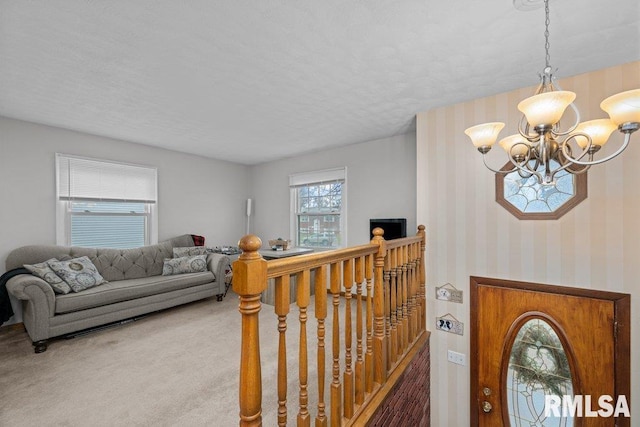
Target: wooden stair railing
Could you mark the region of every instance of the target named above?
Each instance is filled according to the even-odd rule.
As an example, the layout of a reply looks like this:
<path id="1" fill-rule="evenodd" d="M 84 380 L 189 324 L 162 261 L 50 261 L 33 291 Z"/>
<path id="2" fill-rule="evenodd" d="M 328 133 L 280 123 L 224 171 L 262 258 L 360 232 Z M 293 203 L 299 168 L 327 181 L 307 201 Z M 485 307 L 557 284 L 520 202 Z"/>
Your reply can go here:
<path id="1" fill-rule="evenodd" d="M 426 242 L 424 226 L 419 226 L 417 236 L 387 241 L 383 239 L 383 230 L 376 228 L 370 244 L 265 262 L 258 252 L 262 243 L 257 236 L 249 235 L 242 238 L 239 245 L 243 252 L 233 266 L 233 290 L 239 295 L 242 326 L 239 395 L 239 426 L 262 426 L 262 382 L 260 356 L 259 315 L 262 305 L 260 298 L 271 278 L 275 291 L 274 309 L 278 334 L 277 424 L 285 427 L 288 421 L 287 394 L 287 317 L 290 311 L 290 277 L 295 276 L 299 331 L 298 366 L 299 391 L 296 422 L 298 426 L 310 426 L 313 419 L 316 426 L 362 425 L 375 411 L 370 404 L 378 404 L 381 398 L 376 395 L 386 383 L 387 379 L 425 332 L 426 311 L 424 254 Z M 309 390 L 308 329 L 312 276 L 314 283 L 314 307 L 317 335 L 317 358 L 314 373 L 318 390 Z M 327 391 L 325 379 L 326 372 L 327 342 L 330 346 L 331 380 Z M 310 392 L 318 403 L 309 408 Z M 330 320 L 331 337 L 327 338 L 327 321 Z M 342 309 L 344 316 L 342 337 L 340 315 Z M 328 392 L 329 403 L 324 402 Z"/>

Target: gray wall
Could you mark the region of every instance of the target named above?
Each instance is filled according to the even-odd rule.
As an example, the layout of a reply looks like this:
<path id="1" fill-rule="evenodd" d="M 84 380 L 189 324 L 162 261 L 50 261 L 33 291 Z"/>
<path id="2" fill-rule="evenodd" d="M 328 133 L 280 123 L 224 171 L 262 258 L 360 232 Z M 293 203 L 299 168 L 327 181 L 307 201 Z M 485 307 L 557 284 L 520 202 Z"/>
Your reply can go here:
<path id="1" fill-rule="evenodd" d="M 369 219 L 384 217 L 407 217 L 407 234 L 413 234 L 416 230 L 416 164 L 415 159 L 416 153 L 415 134 L 406 134 L 393 137 L 361 143 L 254 166 L 250 171 L 250 182 L 251 196 L 254 202 L 254 213 L 252 220 L 251 233 L 258 235 L 266 246 L 268 240 L 280 237 L 294 239 L 290 234 L 290 209 L 289 174 L 347 166 L 347 245 L 357 245 L 367 243 L 369 239 Z"/>
<path id="2" fill-rule="evenodd" d="M 245 231 L 244 202 L 248 196 L 248 167 L 241 165 L 87 134 L 0 117 L 0 199 L 3 205 L 0 211 L 0 273 L 5 271 L 4 261 L 11 250 L 22 245 L 35 244 L 55 244 L 55 167 L 54 156 L 55 152 L 156 166 L 158 170 L 158 239 L 162 240 L 186 233 L 204 235 L 208 246 L 235 244 Z M 16 314 L 14 321 L 21 321 L 20 316 Z"/>

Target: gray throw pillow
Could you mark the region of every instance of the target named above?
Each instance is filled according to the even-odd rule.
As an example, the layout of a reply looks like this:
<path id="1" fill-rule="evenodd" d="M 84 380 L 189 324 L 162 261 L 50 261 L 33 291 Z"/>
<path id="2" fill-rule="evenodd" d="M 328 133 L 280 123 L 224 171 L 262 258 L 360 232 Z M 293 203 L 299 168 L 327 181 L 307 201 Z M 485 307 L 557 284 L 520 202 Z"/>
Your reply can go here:
<path id="1" fill-rule="evenodd" d="M 209 251 L 207 247 L 201 246 L 195 246 L 191 247 L 173 247 L 173 258 L 178 258 L 190 256 L 201 255 L 206 255 Z"/>
<path id="2" fill-rule="evenodd" d="M 95 266 L 87 256 L 85 256 L 65 261 L 58 261 L 48 262 L 48 264 L 54 272 L 64 280 L 71 288 L 75 292 L 79 292 L 95 286 L 107 283 L 97 270 Z"/>
<path id="3" fill-rule="evenodd" d="M 53 289 L 55 293 L 62 294 L 68 294 L 71 290 L 70 286 L 52 270 L 48 263 L 51 262 L 56 262 L 59 260 L 53 258 L 41 263 L 30 265 L 24 265 L 25 268 L 38 277 L 46 281 Z"/>
<path id="4" fill-rule="evenodd" d="M 206 261 L 207 255 L 194 255 L 196 256 L 191 256 L 175 258 L 165 259 L 164 262 L 162 275 L 166 276 L 180 274 L 188 273 L 203 272 L 207 270 L 207 263 Z"/>

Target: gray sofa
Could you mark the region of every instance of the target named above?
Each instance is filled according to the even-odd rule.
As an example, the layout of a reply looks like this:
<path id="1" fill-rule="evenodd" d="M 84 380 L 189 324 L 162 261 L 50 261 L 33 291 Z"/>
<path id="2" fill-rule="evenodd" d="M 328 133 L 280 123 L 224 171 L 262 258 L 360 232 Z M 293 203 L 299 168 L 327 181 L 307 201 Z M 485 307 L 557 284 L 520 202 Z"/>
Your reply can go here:
<path id="1" fill-rule="evenodd" d="M 229 270 L 230 260 L 226 255 L 214 253 L 207 254 L 207 271 L 166 276 L 162 275 L 164 259 L 173 257 L 173 247 L 195 246 L 191 235 L 184 235 L 158 244 L 132 249 L 102 249 L 45 245 L 34 245 L 17 248 L 10 253 L 6 260 L 6 271 L 21 267 L 25 264 L 36 264 L 54 258 L 62 261 L 83 256 L 88 256 L 107 283 L 77 292 L 57 294 L 47 282 L 32 274 L 20 274 L 9 279 L 6 286 L 9 293 L 21 301 L 23 312 L 23 321 L 37 353 L 45 351 L 50 338 L 122 320 L 193 301 L 214 296 L 221 300 L 225 292 L 225 273 Z"/>

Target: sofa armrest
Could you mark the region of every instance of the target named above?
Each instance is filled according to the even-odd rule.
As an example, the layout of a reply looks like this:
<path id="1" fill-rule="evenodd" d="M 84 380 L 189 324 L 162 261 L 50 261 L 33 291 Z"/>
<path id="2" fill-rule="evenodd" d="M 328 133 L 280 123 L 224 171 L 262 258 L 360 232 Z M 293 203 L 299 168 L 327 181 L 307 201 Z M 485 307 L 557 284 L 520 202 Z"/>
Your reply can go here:
<path id="1" fill-rule="evenodd" d="M 230 259 L 227 255 L 216 253 L 209 253 L 207 259 L 208 269 L 214 273 L 216 281 L 219 283 L 224 283 L 227 272 L 231 270 L 231 264 Z"/>
<path id="2" fill-rule="evenodd" d="M 46 317 L 53 317 L 55 312 L 55 295 L 52 287 L 45 281 L 33 275 L 21 274 L 9 279 L 6 286 L 9 293 L 20 300 L 28 301 L 41 312 L 38 314 L 46 315 Z"/>

